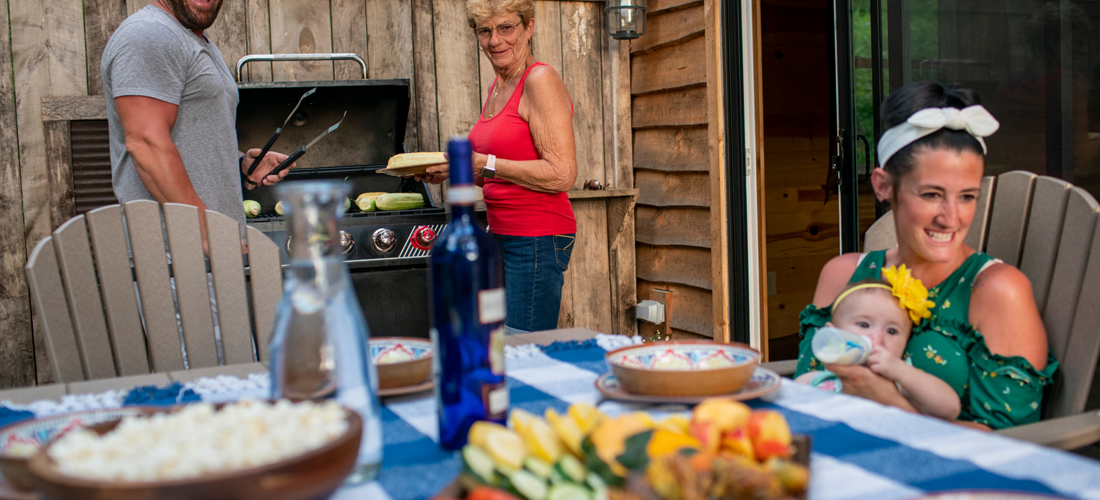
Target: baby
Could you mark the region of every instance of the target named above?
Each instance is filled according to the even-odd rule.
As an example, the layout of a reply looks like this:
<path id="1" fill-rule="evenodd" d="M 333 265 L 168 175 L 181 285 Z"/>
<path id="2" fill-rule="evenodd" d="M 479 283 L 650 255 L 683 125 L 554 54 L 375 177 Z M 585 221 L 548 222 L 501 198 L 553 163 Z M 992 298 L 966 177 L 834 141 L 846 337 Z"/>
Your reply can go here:
<path id="1" fill-rule="evenodd" d="M 885 269 L 883 274 L 905 284 L 904 288 L 877 281 L 864 281 L 851 286 L 839 295 L 832 307 L 832 321 L 825 325 L 872 338 L 872 351 L 866 362 L 868 368 L 875 373 L 895 383 L 904 397 L 924 414 L 948 420 L 957 418 L 961 405 L 959 397 L 946 382 L 914 367 L 902 358 L 914 323 L 919 323 L 925 312 L 912 313 L 913 306 L 904 308 L 899 304 L 912 305 L 912 289 L 917 288 L 925 294 L 917 300 L 918 308 L 923 307 L 928 292 L 918 281 L 908 276 L 903 267 L 901 278 L 892 268 Z M 811 371 L 796 378 L 797 382 L 828 390 L 841 391 L 840 379 L 829 371 Z"/>

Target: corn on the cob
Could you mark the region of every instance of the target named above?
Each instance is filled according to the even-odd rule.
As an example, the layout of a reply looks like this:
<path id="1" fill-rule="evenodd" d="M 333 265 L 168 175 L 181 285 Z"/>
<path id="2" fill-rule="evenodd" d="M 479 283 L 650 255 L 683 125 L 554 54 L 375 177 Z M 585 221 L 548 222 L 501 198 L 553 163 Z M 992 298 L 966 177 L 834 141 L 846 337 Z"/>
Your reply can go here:
<path id="1" fill-rule="evenodd" d="M 258 216 L 261 210 L 261 205 L 257 202 L 253 200 L 243 200 L 243 207 L 247 217 L 252 218 Z"/>
<path id="2" fill-rule="evenodd" d="M 410 166 L 439 164 L 448 163 L 443 152 L 416 152 L 414 153 L 407 153 L 395 155 L 388 160 L 387 168 L 391 169 L 408 167 Z"/>
<path id="3" fill-rule="evenodd" d="M 392 211 L 393 210 L 407 210 L 421 208 L 425 203 L 423 196 L 418 193 L 387 193 L 379 196 L 375 201 L 375 205 L 378 210 Z"/>
<path id="4" fill-rule="evenodd" d="M 377 197 L 387 193 L 383 192 L 368 192 L 366 193 L 361 193 L 355 201 L 360 210 L 364 212 L 372 212 L 376 210 L 375 201 Z"/>

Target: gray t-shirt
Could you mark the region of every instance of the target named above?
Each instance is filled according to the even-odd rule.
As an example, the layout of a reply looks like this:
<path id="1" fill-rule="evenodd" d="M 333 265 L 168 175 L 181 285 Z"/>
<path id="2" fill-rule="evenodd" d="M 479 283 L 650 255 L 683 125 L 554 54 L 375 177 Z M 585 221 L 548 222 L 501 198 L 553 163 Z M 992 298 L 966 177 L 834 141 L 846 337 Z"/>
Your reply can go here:
<path id="1" fill-rule="evenodd" d="M 153 198 L 140 179 L 125 145 L 124 133 L 112 99 L 121 96 L 145 96 L 178 105 L 178 115 L 171 134 L 193 186 L 207 208 L 244 222 L 238 149 L 235 126 L 238 92 L 236 84 L 214 43 L 197 36 L 160 8 L 150 5 L 126 19 L 112 35 L 104 51 L 101 67 L 108 114 L 113 188 L 120 202 Z"/>

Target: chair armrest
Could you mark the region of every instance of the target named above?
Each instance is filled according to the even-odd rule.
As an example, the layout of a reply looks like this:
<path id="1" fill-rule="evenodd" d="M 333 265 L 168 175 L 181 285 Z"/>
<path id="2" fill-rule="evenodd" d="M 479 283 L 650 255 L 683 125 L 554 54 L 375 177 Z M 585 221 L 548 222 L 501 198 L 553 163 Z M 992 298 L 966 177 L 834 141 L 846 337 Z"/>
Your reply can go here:
<path id="1" fill-rule="evenodd" d="M 1073 450 L 1093 443 L 1100 442 L 1100 413 L 1093 410 L 1082 414 L 1041 421 L 1036 423 L 995 431 L 1000 435 L 1041 445 L 1067 450 Z"/>
<path id="2" fill-rule="evenodd" d="M 793 360 L 785 360 L 762 363 L 759 366 L 766 368 L 775 372 L 781 376 L 791 377 L 795 372 L 797 365 L 797 359 Z"/>

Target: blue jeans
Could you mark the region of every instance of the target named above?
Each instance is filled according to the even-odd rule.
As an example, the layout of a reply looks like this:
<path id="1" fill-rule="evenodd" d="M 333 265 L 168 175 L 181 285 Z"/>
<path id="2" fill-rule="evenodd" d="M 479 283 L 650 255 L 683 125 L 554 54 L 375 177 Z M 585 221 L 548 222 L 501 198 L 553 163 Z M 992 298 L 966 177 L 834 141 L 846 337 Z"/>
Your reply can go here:
<path id="1" fill-rule="evenodd" d="M 575 234 L 533 237 L 500 235 L 493 234 L 502 252 L 504 261 L 507 316 L 505 322 L 508 333 L 523 333 L 557 328 L 561 301 L 561 291 L 564 281 L 563 274 L 567 269 L 574 246 Z"/>

